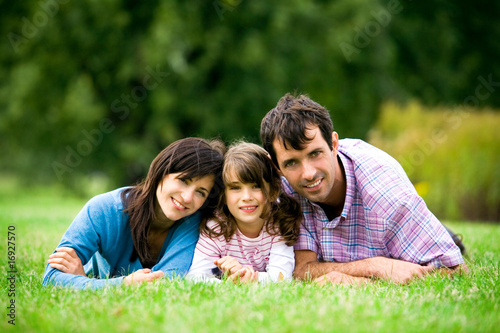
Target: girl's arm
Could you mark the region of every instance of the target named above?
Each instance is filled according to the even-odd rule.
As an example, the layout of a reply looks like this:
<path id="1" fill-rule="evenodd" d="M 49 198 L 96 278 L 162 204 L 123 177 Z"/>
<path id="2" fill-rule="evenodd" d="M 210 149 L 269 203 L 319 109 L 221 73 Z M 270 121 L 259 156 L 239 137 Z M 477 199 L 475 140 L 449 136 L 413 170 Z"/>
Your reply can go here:
<path id="1" fill-rule="evenodd" d="M 287 246 L 283 240 L 272 245 L 269 259 L 269 263 L 266 269 L 267 272 L 259 272 L 258 276 L 259 280 L 259 283 L 276 282 L 283 280 L 287 280 L 288 281 L 292 279 L 292 275 L 295 263 L 295 260 L 293 246 Z"/>
<path id="2" fill-rule="evenodd" d="M 225 247 L 225 241 L 222 236 L 221 239 L 215 238 L 210 238 L 207 234 L 201 233 L 198 240 L 194 254 L 192 263 L 186 278 L 193 281 L 200 282 L 214 282 L 218 283 L 221 281 L 215 276 L 219 269 L 216 264 L 215 261 L 221 258 Z M 212 221 L 207 221 L 208 226 L 213 228 L 216 224 Z"/>
<path id="3" fill-rule="evenodd" d="M 195 252 L 192 264 L 190 269 L 186 276 L 187 279 L 196 282 L 208 282 L 219 283 L 222 281 L 217 278 L 213 271 L 219 268 L 215 265 L 213 260 L 207 258 L 203 255 L 196 251 Z"/>

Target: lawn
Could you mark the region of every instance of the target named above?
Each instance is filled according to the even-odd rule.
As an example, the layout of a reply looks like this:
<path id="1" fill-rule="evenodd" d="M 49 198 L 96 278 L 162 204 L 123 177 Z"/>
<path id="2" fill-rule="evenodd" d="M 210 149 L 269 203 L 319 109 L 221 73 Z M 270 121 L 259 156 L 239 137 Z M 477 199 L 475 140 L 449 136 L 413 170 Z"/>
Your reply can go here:
<path id="1" fill-rule="evenodd" d="M 464 241 L 469 253 L 467 264 L 471 270 L 470 274 L 449 279 L 433 275 L 404 286 L 395 285 L 382 281 L 363 287 L 323 286 L 301 282 L 285 283 L 262 286 L 236 286 L 231 284 L 209 285 L 194 285 L 182 280 L 164 281 L 153 284 L 130 287 L 123 286 L 96 291 L 77 291 L 42 287 L 41 283 L 47 257 L 53 251 L 70 222 L 86 201 L 55 189 L 45 190 L 21 190 L 18 184 L 4 180 L 0 189 L 0 226 L 4 238 L 0 246 L 0 272 L 3 277 L 13 275 L 14 279 L 3 278 L 1 283 L 2 317 L 0 331 L 39 332 L 292 332 L 500 332 L 500 225 L 459 222 L 445 222 L 455 231 L 464 235 Z M 15 274 L 9 273 L 8 245 L 9 227 L 15 246 Z M 11 308 L 15 306 L 15 325 L 9 324 Z"/>

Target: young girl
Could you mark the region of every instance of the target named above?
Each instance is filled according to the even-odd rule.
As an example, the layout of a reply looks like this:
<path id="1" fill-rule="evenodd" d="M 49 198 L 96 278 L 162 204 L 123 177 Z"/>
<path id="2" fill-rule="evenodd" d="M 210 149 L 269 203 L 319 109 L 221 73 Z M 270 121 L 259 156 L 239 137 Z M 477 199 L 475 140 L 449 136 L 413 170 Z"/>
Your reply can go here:
<path id="1" fill-rule="evenodd" d="M 192 265 L 187 277 L 196 281 L 219 281 L 217 272 L 222 272 L 235 282 L 264 282 L 291 279 L 294 266 L 294 257 L 293 244 L 297 241 L 302 214 L 298 203 L 281 192 L 281 180 L 266 151 L 256 144 L 241 142 L 230 147 L 225 157 L 223 171 L 223 178 L 225 189 L 221 196 L 215 216 L 202 226 L 200 238 L 197 244 Z"/>
<path id="2" fill-rule="evenodd" d="M 199 224 L 204 215 L 209 215 L 216 205 L 221 182 L 224 147 L 223 142 L 215 141 L 210 142 L 197 138 L 186 138 L 173 143 L 163 150 L 152 162 L 146 179 L 137 186 L 122 188 L 97 196 L 90 200 L 76 217 L 64 235 L 56 251 L 50 256 L 43 281 L 43 285 L 57 285 L 81 289 L 86 288 L 96 289 L 107 285 L 130 284 L 146 281 L 153 281 L 164 276 L 184 275 L 190 267 L 199 233 Z M 94 278 L 86 277 L 90 270 Z"/>

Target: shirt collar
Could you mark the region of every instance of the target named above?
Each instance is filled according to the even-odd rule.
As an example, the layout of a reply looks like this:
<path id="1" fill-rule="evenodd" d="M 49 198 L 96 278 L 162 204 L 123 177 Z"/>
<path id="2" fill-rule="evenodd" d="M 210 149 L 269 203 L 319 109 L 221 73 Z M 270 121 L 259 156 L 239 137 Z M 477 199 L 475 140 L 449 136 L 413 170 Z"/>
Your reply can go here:
<path id="1" fill-rule="evenodd" d="M 345 155 L 340 151 L 338 153 L 339 161 L 343 166 L 346 179 L 346 196 L 344 206 L 339 220 L 338 216 L 331 221 L 328 222 L 334 222 L 334 224 L 328 227 L 334 227 L 340 222 L 346 219 L 351 208 L 354 200 L 355 192 L 355 181 L 354 166 L 350 158 Z M 319 209 L 326 220 L 327 220 L 326 215 L 320 205 L 304 197 L 315 209 Z"/>
<path id="2" fill-rule="evenodd" d="M 350 158 L 345 155 L 339 150 L 338 152 L 339 162 L 343 165 L 344 169 L 345 176 L 346 182 L 346 194 L 344 206 L 341 216 L 345 219 L 348 215 L 349 211 L 352 206 L 355 194 L 355 186 L 356 182 L 355 179 L 354 166 Z"/>

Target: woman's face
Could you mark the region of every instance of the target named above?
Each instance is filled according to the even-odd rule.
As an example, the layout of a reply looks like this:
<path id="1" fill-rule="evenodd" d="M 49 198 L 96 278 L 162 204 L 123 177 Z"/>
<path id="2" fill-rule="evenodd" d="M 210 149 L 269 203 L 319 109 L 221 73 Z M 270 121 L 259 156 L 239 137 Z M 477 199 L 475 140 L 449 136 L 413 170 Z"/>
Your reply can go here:
<path id="1" fill-rule="evenodd" d="M 166 175 L 158 186 L 156 195 L 158 203 L 162 211 L 167 218 L 172 221 L 176 221 L 194 213 L 203 205 L 209 194 L 214 184 L 215 179 L 214 175 L 208 175 L 200 178 L 186 179 L 178 178 L 181 176 L 180 172 Z"/>

